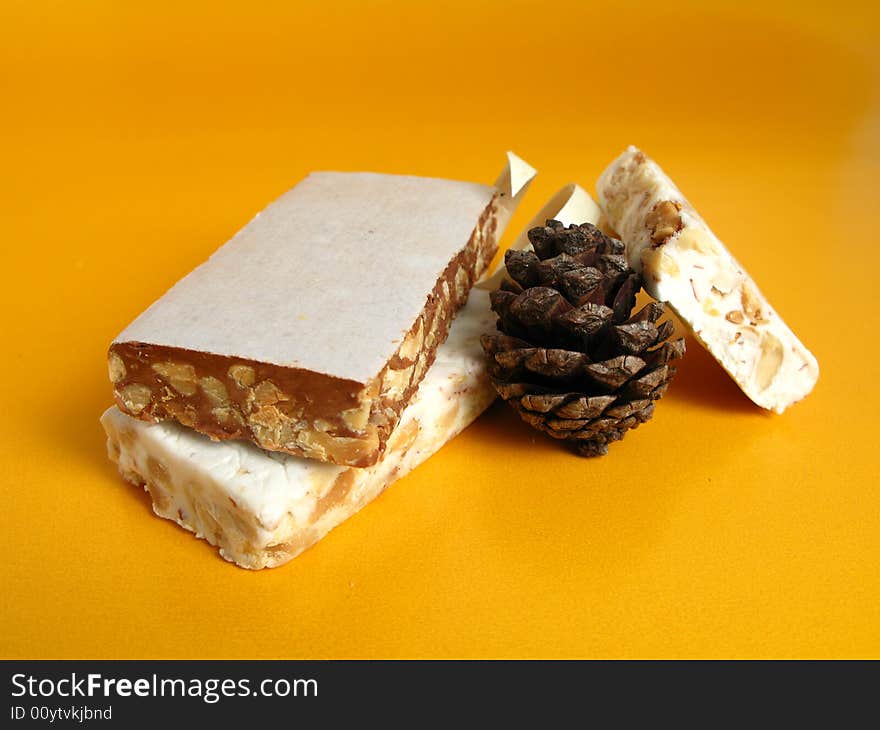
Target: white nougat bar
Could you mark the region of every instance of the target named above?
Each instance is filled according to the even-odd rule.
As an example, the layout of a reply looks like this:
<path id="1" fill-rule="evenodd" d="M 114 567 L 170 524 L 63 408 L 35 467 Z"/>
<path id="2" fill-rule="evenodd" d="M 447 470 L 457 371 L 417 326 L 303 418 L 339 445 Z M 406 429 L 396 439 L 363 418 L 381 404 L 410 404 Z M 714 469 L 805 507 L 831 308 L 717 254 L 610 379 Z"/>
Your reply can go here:
<path id="1" fill-rule="evenodd" d="M 716 236 L 661 168 L 636 147 L 630 147 L 604 171 L 597 184 L 597 194 L 605 217 L 626 245 L 631 266 L 643 274 L 645 288 L 656 299 L 668 302 L 708 351 L 714 356 L 745 393 L 759 406 L 780 413 L 809 394 L 818 379 L 818 362 L 766 300 L 751 277 Z"/>
<path id="2" fill-rule="evenodd" d="M 488 381 L 485 361 L 479 342 L 480 334 L 491 329 L 494 320 L 485 291 L 474 290 L 465 306 L 453 322 L 447 341 L 438 348 L 437 356 L 389 440 L 385 456 L 373 466 L 362 468 L 342 466 L 276 452 L 267 452 L 246 441 L 216 441 L 173 422 L 151 423 L 137 420 L 111 406 L 100 418 L 108 437 L 108 453 L 126 480 L 149 491 L 155 514 L 174 521 L 220 548 L 220 555 L 242 567 L 253 569 L 278 566 L 292 559 L 381 493 L 388 485 L 420 464 L 466 427 L 494 400 L 495 393 Z"/>

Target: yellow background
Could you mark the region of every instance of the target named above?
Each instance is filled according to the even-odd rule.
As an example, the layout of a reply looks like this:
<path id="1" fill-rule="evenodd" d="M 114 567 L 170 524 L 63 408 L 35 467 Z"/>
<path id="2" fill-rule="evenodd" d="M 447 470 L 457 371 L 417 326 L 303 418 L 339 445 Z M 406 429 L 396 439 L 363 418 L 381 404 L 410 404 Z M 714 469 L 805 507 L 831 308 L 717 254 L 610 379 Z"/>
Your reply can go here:
<path id="1" fill-rule="evenodd" d="M 880 489 L 878 485 L 878 215 L 880 32 L 872 3 L 615 3 L 507 2 L 105 3 L 1 0 L 0 9 L 2 332 L 0 367 L 1 657 L 860 657 L 880 655 Z M 278 570 L 250 573 L 223 562 L 209 545 L 151 514 L 146 497 L 121 481 L 106 457 L 98 416 L 112 400 L 104 360 L 107 344 L 130 320 L 266 204 L 312 169 L 365 169 L 491 181 L 510 147 L 541 170 L 511 233 L 558 187 L 573 179 L 592 189 L 597 173 L 629 142 L 640 145 L 669 171 L 820 360 L 822 375 L 815 393 L 781 417 L 760 412 L 692 340 L 680 374 L 652 420 L 599 460 L 580 460 L 529 429 L 499 403 L 454 442 L 297 560 Z"/>

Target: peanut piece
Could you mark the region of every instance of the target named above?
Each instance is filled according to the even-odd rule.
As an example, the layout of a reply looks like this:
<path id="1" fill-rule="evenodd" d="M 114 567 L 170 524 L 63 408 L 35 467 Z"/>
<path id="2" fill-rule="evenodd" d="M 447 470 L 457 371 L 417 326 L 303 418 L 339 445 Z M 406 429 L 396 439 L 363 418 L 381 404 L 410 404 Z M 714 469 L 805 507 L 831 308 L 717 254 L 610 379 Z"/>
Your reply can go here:
<path id="1" fill-rule="evenodd" d="M 117 391 L 117 396 L 123 406 L 124 410 L 136 415 L 143 411 L 150 402 L 152 393 L 149 387 L 143 384 L 135 383 L 125 386 L 121 391 Z"/>
<path id="2" fill-rule="evenodd" d="M 228 375 L 238 386 L 244 388 L 253 386 L 256 381 L 256 374 L 253 368 L 247 365 L 238 364 L 231 366 L 228 370 Z"/>
<path id="3" fill-rule="evenodd" d="M 658 245 L 662 243 L 682 227 L 682 223 L 680 215 L 681 204 L 673 201 L 659 201 L 646 217 L 645 222 L 651 234 L 651 240 L 653 244 Z"/>
<path id="4" fill-rule="evenodd" d="M 711 282 L 712 288 L 716 290 L 721 296 L 728 294 L 734 290 L 740 277 L 726 269 L 721 269 L 716 273 Z"/>
<path id="5" fill-rule="evenodd" d="M 784 355 L 784 349 L 782 343 L 773 335 L 769 333 L 765 333 L 762 341 L 760 358 L 755 373 L 755 380 L 758 387 L 763 391 L 770 385 L 773 379 L 781 367 Z"/>
<path id="6" fill-rule="evenodd" d="M 346 426 L 354 431 L 360 431 L 364 429 L 369 419 L 371 407 L 371 401 L 365 400 L 361 405 L 341 412 L 341 417 Z"/>
<path id="7" fill-rule="evenodd" d="M 176 420 L 187 427 L 194 428 L 198 420 L 198 417 L 195 408 L 191 405 L 180 400 L 175 400 L 168 403 L 165 407 L 168 413 Z"/>
<path id="8" fill-rule="evenodd" d="M 349 461 L 355 460 L 363 453 L 368 453 L 377 449 L 379 444 L 378 433 L 375 428 L 369 428 L 364 438 L 334 437 L 322 432 L 312 431 L 302 431 L 297 436 L 297 444 L 309 455 L 315 454 L 320 458 L 330 453 L 340 460 Z"/>
<path id="9" fill-rule="evenodd" d="M 466 299 L 470 282 L 467 270 L 463 267 L 459 267 L 456 273 L 455 280 L 455 286 L 456 296 L 459 301 L 463 301 Z"/>
<path id="10" fill-rule="evenodd" d="M 398 352 L 399 359 L 408 361 L 412 361 L 421 350 L 424 339 L 424 320 L 420 318 L 416 328 L 407 335 Z"/>
<path id="11" fill-rule="evenodd" d="M 222 424 L 228 426 L 236 426 L 242 429 L 245 425 L 245 421 L 241 414 L 233 407 L 228 406 L 224 407 L 214 407 L 211 412 L 213 417 Z"/>
<path id="12" fill-rule="evenodd" d="M 121 381 L 126 377 L 127 371 L 124 363 L 121 357 L 116 353 L 111 351 L 108 356 L 108 366 L 110 381 L 115 384 Z"/>
<path id="13" fill-rule="evenodd" d="M 272 405 L 280 401 L 288 401 L 291 399 L 270 380 L 266 380 L 260 382 L 254 389 L 253 393 L 256 403 L 260 406 Z"/>
<path id="14" fill-rule="evenodd" d="M 179 394 L 186 396 L 191 396 L 195 394 L 197 390 L 195 369 L 191 365 L 168 362 L 169 363 L 155 363 L 151 366 L 153 371 L 168 382 Z"/>
<path id="15" fill-rule="evenodd" d="M 382 395 L 391 397 L 396 399 L 401 397 L 411 382 L 411 376 L 415 366 L 410 366 L 399 370 L 388 369 L 383 377 L 382 390 Z"/>
<path id="16" fill-rule="evenodd" d="M 743 282 L 741 294 L 741 301 L 744 312 L 751 322 L 753 324 L 763 323 L 768 321 L 764 315 L 760 305 L 760 300 L 754 290 L 745 282 Z"/>
<path id="17" fill-rule="evenodd" d="M 209 376 L 199 378 L 199 385 L 212 405 L 212 406 L 217 407 L 223 406 L 229 403 L 229 398 L 227 390 L 223 382 L 217 378 Z"/>

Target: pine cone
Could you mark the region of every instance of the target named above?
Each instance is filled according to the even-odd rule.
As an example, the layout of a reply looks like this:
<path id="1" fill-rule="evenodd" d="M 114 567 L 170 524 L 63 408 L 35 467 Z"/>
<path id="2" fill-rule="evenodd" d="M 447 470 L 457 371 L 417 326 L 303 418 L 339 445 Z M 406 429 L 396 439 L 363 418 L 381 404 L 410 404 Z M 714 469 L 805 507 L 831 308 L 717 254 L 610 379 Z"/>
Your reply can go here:
<path id="1" fill-rule="evenodd" d="M 627 264 L 622 241 L 610 238 L 591 224 L 565 226 L 551 219 L 546 226 L 528 231 L 534 251 L 508 251 L 504 260 L 510 280 L 490 295 L 492 308 L 499 318 L 497 327 L 503 334 L 484 335 L 481 340 L 484 351 L 493 359 L 492 380 L 497 391 L 527 423 L 557 439 L 568 440 L 582 456 L 606 455 L 608 443 L 622 439 L 626 431 L 652 418 L 655 401 L 663 396 L 676 369 L 668 363 L 684 354 L 684 339 L 669 341 L 674 325 L 669 320 L 656 324 L 664 312 L 663 303 L 652 302 L 631 316 L 642 280 Z"/>

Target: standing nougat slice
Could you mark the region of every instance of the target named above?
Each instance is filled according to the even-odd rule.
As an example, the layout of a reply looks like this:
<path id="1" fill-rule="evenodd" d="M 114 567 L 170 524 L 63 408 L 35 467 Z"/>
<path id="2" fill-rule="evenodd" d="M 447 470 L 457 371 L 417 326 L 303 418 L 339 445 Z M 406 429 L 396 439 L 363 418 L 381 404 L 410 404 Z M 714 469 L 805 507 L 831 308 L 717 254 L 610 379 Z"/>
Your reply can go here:
<path id="1" fill-rule="evenodd" d="M 661 168 L 637 148 L 631 146 L 604 171 L 597 184 L 598 200 L 609 223 L 626 244 L 630 265 L 644 274 L 644 286 L 655 299 L 668 302 L 709 352 L 714 356 L 745 393 L 759 406 L 780 413 L 810 393 L 818 378 L 818 362 L 774 310 L 748 274 L 716 236 Z"/>

